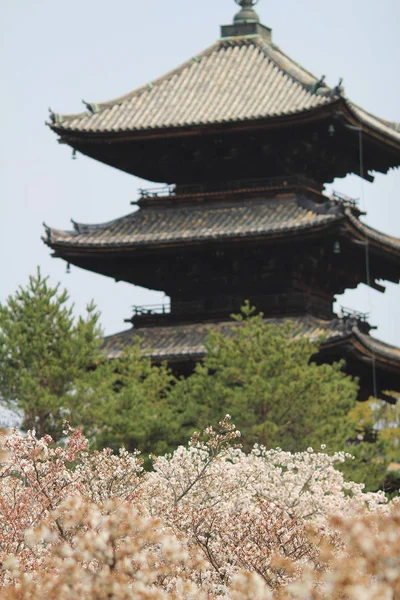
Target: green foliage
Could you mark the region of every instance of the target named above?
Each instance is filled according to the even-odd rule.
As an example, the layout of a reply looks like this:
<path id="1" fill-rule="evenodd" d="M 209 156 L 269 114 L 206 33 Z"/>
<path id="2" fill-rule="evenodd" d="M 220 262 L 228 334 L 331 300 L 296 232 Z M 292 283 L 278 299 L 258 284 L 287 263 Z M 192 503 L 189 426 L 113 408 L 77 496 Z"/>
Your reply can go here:
<path id="1" fill-rule="evenodd" d="M 181 421 L 184 429 L 194 425 L 200 429 L 210 422 L 218 422 L 228 412 L 242 433 L 244 445 L 248 447 L 257 442 L 269 448 L 281 447 L 285 450 L 300 451 L 310 446 L 317 447 L 326 443 L 328 451 L 343 449 L 353 430 L 348 413 L 355 406 L 358 386 L 356 382 L 342 372 L 340 364 L 330 365 L 318 365 L 309 360 L 318 351 L 318 344 L 300 335 L 292 325 L 275 326 L 264 323 L 261 313 L 254 316 L 254 310 L 247 304 L 236 318 L 238 325 L 232 328 L 231 334 L 228 338 L 215 331 L 210 330 L 207 345 L 207 356 L 188 379 L 180 381 L 171 392 L 170 402 L 182 408 Z"/>
<path id="2" fill-rule="evenodd" d="M 400 405 L 391 405 L 381 400 L 372 398 L 366 402 L 360 402 L 351 410 L 350 415 L 355 433 L 350 450 L 356 459 L 353 463 L 343 466 L 343 472 L 355 481 L 366 483 L 366 490 L 373 490 L 382 489 L 393 495 L 400 489 L 400 485 L 396 486 L 397 478 L 394 473 L 388 473 L 387 469 L 391 463 L 397 464 L 400 460 Z"/>
<path id="3" fill-rule="evenodd" d="M 72 306 L 68 306 L 68 294 L 57 286 L 52 288 L 38 270 L 25 288 L 20 287 L 0 308 L 0 394 L 8 403 L 16 403 L 24 412 L 24 429 L 36 429 L 39 436 L 50 433 L 56 441 L 62 434 L 64 418 L 76 426 L 82 426 L 96 447 L 139 449 L 145 453 L 164 454 L 184 442 L 194 430 L 200 430 L 230 414 L 241 433 L 245 448 L 259 442 L 269 448 L 279 447 L 294 452 L 325 444 L 327 451 L 348 450 L 357 457 L 345 472 L 353 480 L 366 481 L 369 490 L 385 484 L 386 465 L 399 460 L 400 420 L 398 410 L 376 402 L 356 403 L 357 383 L 342 372 L 341 365 L 318 365 L 311 360 L 318 350 L 318 343 L 305 338 L 290 324 L 275 326 L 268 324 L 247 303 L 226 337 L 211 328 L 207 342 L 207 355 L 188 379 L 176 380 L 166 365 L 156 366 L 140 355 L 139 342 L 117 359 L 109 362 L 101 353 L 99 315 L 91 303 L 84 318 L 74 319 Z M 377 433 L 377 421 L 381 430 Z"/>
<path id="4" fill-rule="evenodd" d="M 96 424 L 96 447 L 108 446 L 116 450 L 122 446 L 131 451 L 138 449 L 145 453 L 163 454 L 176 446 L 178 433 L 176 420 L 167 399 L 167 394 L 176 380 L 165 365 L 158 366 L 152 365 L 149 359 L 141 357 L 139 343 L 125 352 L 120 358 L 106 363 L 97 371 L 101 383 L 95 387 L 98 391 L 96 402 L 91 405 L 92 422 Z"/>
<path id="5" fill-rule="evenodd" d="M 8 403 L 16 403 L 24 412 L 23 429 L 35 429 L 39 437 L 49 433 L 56 441 L 62 436 L 63 421 L 67 419 L 72 425 L 81 427 L 97 447 L 112 446 L 115 450 L 123 446 L 130 450 L 139 449 L 146 452 L 164 453 L 176 445 L 178 436 L 176 421 L 166 399 L 167 392 L 175 380 L 166 366 L 152 366 L 150 360 L 141 357 L 138 345 L 126 351 L 122 357 L 109 362 L 101 352 L 101 331 L 98 323 L 99 317 L 93 304 L 88 306 L 85 318 L 74 319 L 72 306 L 68 306 L 68 294 L 57 286 L 51 288 L 47 278 L 42 276 L 38 268 L 36 276 L 30 277 L 28 285 L 17 290 L 0 309 L 0 394 Z"/>
<path id="6" fill-rule="evenodd" d="M 36 276 L 31 276 L 26 287 L 20 287 L 14 295 L 9 297 L 4 305 L 0 305 L 0 394 L 6 402 L 17 404 L 24 412 L 23 429 L 36 429 L 39 436 L 50 434 L 57 440 L 62 434 L 62 422 L 66 417 L 73 424 L 82 422 L 82 410 L 93 392 L 92 382 L 93 374 L 92 368 L 99 363 L 100 329 L 98 323 L 99 316 L 93 304 L 88 305 L 85 318 L 74 319 L 72 306 L 68 306 L 68 295 L 66 291 L 61 291 L 59 285 L 51 288 L 47 277 L 43 277 L 38 268 Z"/>

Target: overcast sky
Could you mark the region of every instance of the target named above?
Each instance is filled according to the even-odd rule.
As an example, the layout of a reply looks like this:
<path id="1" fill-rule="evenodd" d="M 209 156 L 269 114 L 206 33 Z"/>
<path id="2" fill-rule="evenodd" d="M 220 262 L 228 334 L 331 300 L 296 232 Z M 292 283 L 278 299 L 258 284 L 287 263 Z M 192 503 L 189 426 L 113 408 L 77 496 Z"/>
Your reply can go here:
<path id="1" fill-rule="evenodd" d="M 1 257 L 0 302 L 4 301 L 39 265 L 54 283 L 60 281 L 68 290 L 79 314 L 93 297 L 102 313 L 102 323 L 106 334 L 125 329 L 124 318 L 131 317 L 131 305 L 159 302 L 164 296 L 72 267 L 68 275 L 64 261 L 51 259 L 49 249 L 41 242 L 43 220 L 52 227 L 69 229 L 71 218 L 82 223 L 99 223 L 131 212 L 130 202 L 137 198 L 136 190 L 147 183 L 81 155 L 71 161 L 71 149 L 57 144 L 56 137 L 44 124 L 50 107 L 57 113 L 82 112 L 82 98 L 89 102 L 105 101 L 130 91 L 165 73 L 209 46 L 219 37 L 219 25 L 230 23 L 238 8 L 232 0 L 71 0 L 64 2 L 49 0 L 4 0 L 0 3 L 1 131 L 1 206 L 0 233 Z M 332 2 L 317 0 L 261 0 L 257 8 L 263 23 L 273 28 L 273 41 L 316 76 L 326 75 L 328 84 L 334 85 L 343 77 L 347 97 L 375 114 L 391 121 L 400 121 L 399 35 L 400 5 L 399 0 L 336 0 Z M 387 233 L 400 237 L 400 170 L 377 176 L 375 182 L 362 184 L 356 176 L 335 181 L 333 188 L 358 199 L 368 212 L 366 223 Z M 400 287 L 388 283 L 386 294 L 362 287 L 339 297 L 340 304 L 371 313 L 370 322 L 379 326 L 376 335 L 389 343 L 400 344 Z"/>

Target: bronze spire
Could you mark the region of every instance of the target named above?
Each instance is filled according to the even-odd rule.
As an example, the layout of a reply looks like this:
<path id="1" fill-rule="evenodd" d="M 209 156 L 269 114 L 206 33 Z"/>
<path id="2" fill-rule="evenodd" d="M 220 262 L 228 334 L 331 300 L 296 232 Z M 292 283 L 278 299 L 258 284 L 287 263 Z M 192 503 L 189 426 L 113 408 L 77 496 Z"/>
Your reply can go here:
<path id="1" fill-rule="evenodd" d="M 234 20 L 234 24 L 245 23 L 259 23 L 260 21 L 259 17 L 253 7 L 260 0 L 236 0 L 234 1 L 242 7 L 240 11 L 235 15 Z"/>

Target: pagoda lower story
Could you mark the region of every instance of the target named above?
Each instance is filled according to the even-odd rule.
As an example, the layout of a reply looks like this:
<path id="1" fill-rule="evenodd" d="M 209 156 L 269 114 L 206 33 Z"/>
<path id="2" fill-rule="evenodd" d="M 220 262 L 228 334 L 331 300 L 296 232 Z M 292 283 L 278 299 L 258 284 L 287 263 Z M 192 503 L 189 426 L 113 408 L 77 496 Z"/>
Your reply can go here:
<path id="1" fill-rule="evenodd" d="M 400 349 L 382 342 L 369 335 L 370 328 L 363 315 L 349 314 L 342 317 L 336 317 L 330 320 L 319 319 L 310 315 L 282 319 L 276 318 L 264 319 L 267 324 L 279 325 L 290 319 L 298 333 L 316 341 L 323 339 L 319 353 L 312 359 L 318 363 L 329 363 L 344 361 L 344 368 L 346 372 L 359 379 L 360 389 L 358 399 L 362 401 L 367 400 L 376 393 L 379 398 L 394 404 L 400 392 Z M 103 347 L 110 360 L 122 356 L 123 350 L 139 341 L 144 356 L 151 358 L 154 363 L 167 362 L 176 374 L 187 376 L 193 371 L 196 363 L 204 358 L 206 353 L 205 343 L 209 329 L 214 329 L 227 336 L 231 336 L 237 324 L 233 321 L 227 321 L 203 323 L 190 323 L 175 325 L 156 325 L 156 315 L 153 315 L 153 325 L 143 324 L 117 334 L 105 338 Z"/>

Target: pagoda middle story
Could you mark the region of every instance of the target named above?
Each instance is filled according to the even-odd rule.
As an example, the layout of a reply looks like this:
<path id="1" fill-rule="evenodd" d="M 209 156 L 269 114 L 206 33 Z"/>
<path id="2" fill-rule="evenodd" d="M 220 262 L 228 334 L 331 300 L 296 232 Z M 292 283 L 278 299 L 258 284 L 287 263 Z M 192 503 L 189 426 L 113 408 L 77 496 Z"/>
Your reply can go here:
<path id="1" fill-rule="evenodd" d="M 162 189 L 142 191 L 135 212 L 105 224 L 89 225 L 73 222 L 72 232 L 46 228 L 45 242 L 52 248 L 54 255 L 82 268 L 150 289 L 163 291 L 170 299 L 170 311 L 137 310 L 129 330 L 106 338 L 104 346 L 110 358 L 116 357 L 139 336 L 144 354 L 156 361 L 167 360 L 179 373 L 189 373 L 204 355 L 207 330 L 210 326 L 230 335 L 236 325 L 229 318 L 248 299 L 272 323 L 293 319 L 302 335 L 324 339 L 316 361 L 345 360 L 346 371 L 360 379 L 360 400 L 375 394 L 392 401 L 400 394 L 400 350 L 370 336 L 371 325 L 360 315 L 346 314 L 339 317 L 332 312 L 335 296 L 362 283 L 384 292 L 383 281 L 400 282 L 400 240 L 364 225 L 358 205 L 345 197 L 325 195 L 324 185 L 351 172 L 373 181 L 372 171 L 385 172 L 400 165 L 400 125 L 374 117 L 347 99 L 341 85 L 331 88 L 286 56 L 272 41 L 272 31 L 260 23 L 251 0 L 237 0 L 241 7 L 232 25 L 222 26 L 221 37 L 213 46 L 161 78 L 125 96 L 104 104 L 86 104 L 87 111 L 78 115 L 51 114 L 50 126 L 61 142 L 97 160 L 149 180 L 169 184 Z M 360 165 L 360 137 L 364 158 Z"/>

